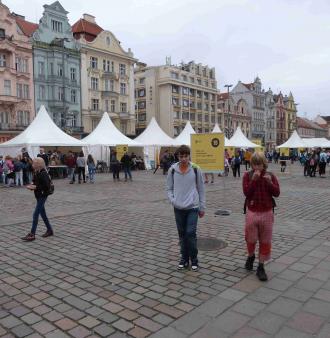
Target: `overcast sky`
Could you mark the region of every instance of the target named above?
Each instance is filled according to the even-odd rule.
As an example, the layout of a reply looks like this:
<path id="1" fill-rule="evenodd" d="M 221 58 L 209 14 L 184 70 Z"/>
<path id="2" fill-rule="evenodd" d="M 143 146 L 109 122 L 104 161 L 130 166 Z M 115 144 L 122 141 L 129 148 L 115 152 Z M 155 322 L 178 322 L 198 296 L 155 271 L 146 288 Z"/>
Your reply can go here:
<path id="1" fill-rule="evenodd" d="M 299 115 L 311 118 L 319 114 L 330 114 L 330 0 L 123 0 L 119 1 L 99 0 L 88 1 L 78 0 L 61 0 L 61 4 L 69 12 L 68 16 L 71 24 L 75 23 L 85 12 L 94 15 L 98 24 L 104 29 L 112 31 L 126 49 L 130 46 L 136 58 L 150 65 L 165 64 L 165 56 L 171 56 L 172 64 L 193 60 L 216 68 L 216 74 L 220 91 L 224 91 L 224 84 L 236 84 L 238 80 L 247 83 L 252 82 L 258 74 L 266 91 L 270 86 L 275 94 L 281 90 L 285 95 L 292 91 L 298 106 Z M 25 15 L 27 20 L 37 22 L 42 15 L 44 3 L 50 4 L 54 1 L 34 0 L 1 0 L 14 12 Z"/>

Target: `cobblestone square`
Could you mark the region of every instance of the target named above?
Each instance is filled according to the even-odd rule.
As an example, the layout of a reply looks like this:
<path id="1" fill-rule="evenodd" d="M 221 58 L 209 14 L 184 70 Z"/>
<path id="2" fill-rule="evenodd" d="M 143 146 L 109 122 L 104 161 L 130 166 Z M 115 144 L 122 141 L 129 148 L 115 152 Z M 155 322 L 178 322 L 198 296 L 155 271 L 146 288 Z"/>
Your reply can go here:
<path id="1" fill-rule="evenodd" d="M 207 330 L 214 334 L 216 328 L 226 336 L 284 336 L 284 332 L 301 332 L 302 336 L 326 332 L 330 316 L 329 268 L 330 256 L 330 178 L 305 178 L 299 164 L 294 164 L 289 173 L 280 174 L 279 168 L 271 164 L 271 170 L 279 175 L 281 195 L 277 202 L 273 241 L 273 259 L 266 267 L 270 277 L 270 282 L 261 284 L 253 274 L 244 270 L 245 254 L 242 178 L 216 178 L 215 183 L 206 185 L 207 215 L 198 222 L 198 238 L 215 238 L 225 241 L 228 246 L 219 250 L 199 252 L 200 268 L 198 272 L 176 270 L 179 257 L 178 238 L 172 209 L 166 198 L 165 178 L 159 171 L 154 175 L 150 172 L 133 172 L 133 182 L 114 182 L 109 174 L 97 174 L 96 184 L 79 184 L 69 185 L 67 180 L 55 180 L 55 193 L 47 200 L 46 209 L 55 232 L 55 237 L 41 238 L 45 226 L 39 221 L 36 241 L 27 243 L 20 240 L 30 229 L 35 199 L 27 189 L 0 187 L 1 216 L 0 221 L 0 337 L 7 337 L 198 337 L 208 337 Z M 214 212 L 221 208 L 231 210 L 231 216 L 216 216 Z"/>

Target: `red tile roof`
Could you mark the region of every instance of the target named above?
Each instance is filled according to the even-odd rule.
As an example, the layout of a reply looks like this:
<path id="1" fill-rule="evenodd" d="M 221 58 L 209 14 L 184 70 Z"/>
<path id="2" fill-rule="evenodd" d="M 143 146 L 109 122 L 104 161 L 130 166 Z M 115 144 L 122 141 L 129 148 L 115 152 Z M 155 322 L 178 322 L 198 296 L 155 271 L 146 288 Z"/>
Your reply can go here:
<path id="1" fill-rule="evenodd" d="M 297 116 L 297 126 L 302 128 L 313 129 L 321 130 L 325 130 L 326 128 L 307 119 L 303 118 Z"/>
<path id="2" fill-rule="evenodd" d="M 103 31 L 103 28 L 102 28 L 95 23 L 92 23 L 84 19 L 79 19 L 72 27 L 72 31 L 74 35 L 75 38 L 79 39 L 81 34 L 84 34 L 86 40 L 88 41 L 92 41 L 96 38 L 99 33 Z"/>
<path id="3" fill-rule="evenodd" d="M 17 24 L 25 35 L 29 37 L 31 37 L 33 34 L 38 28 L 38 24 L 37 24 L 30 22 L 27 21 L 19 17 L 15 17 L 16 22 Z"/>
<path id="4" fill-rule="evenodd" d="M 228 99 L 228 93 L 220 93 L 222 94 L 218 94 L 218 100 L 224 100 Z"/>

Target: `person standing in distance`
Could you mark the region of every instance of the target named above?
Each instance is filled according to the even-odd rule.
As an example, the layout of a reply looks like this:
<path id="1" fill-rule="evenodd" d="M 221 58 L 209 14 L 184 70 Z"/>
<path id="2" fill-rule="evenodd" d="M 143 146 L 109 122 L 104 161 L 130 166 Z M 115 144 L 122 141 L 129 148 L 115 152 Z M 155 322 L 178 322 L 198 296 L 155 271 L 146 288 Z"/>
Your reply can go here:
<path id="1" fill-rule="evenodd" d="M 189 258 L 191 261 L 191 270 L 196 271 L 199 269 L 198 260 L 197 236 L 196 236 L 198 217 L 203 217 L 205 213 L 205 192 L 202 172 L 199 167 L 191 163 L 190 158 L 190 147 L 183 145 L 178 148 L 177 153 L 179 162 L 172 165 L 168 171 L 167 182 L 167 193 L 170 201 L 174 208 L 175 217 L 180 243 L 181 258 L 177 268 L 180 270 L 189 267 Z"/>
<path id="2" fill-rule="evenodd" d="M 36 156 L 39 157 L 43 158 L 43 159 L 45 163 L 45 167 L 48 168 L 49 163 L 49 159 L 48 155 L 44 152 L 44 148 L 40 148 L 40 151 L 38 155 Z"/>

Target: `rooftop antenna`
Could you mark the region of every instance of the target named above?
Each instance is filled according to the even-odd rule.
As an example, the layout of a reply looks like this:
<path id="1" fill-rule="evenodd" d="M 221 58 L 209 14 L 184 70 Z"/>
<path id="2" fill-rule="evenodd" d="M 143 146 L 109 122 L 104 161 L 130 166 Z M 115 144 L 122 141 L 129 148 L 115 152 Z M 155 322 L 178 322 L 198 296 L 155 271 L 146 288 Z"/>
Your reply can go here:
<path id="1" fill-rule="evenodd" d="M 171 66 L 171 56 L 166 56 L 166 64 L 167 66 Z"/>

